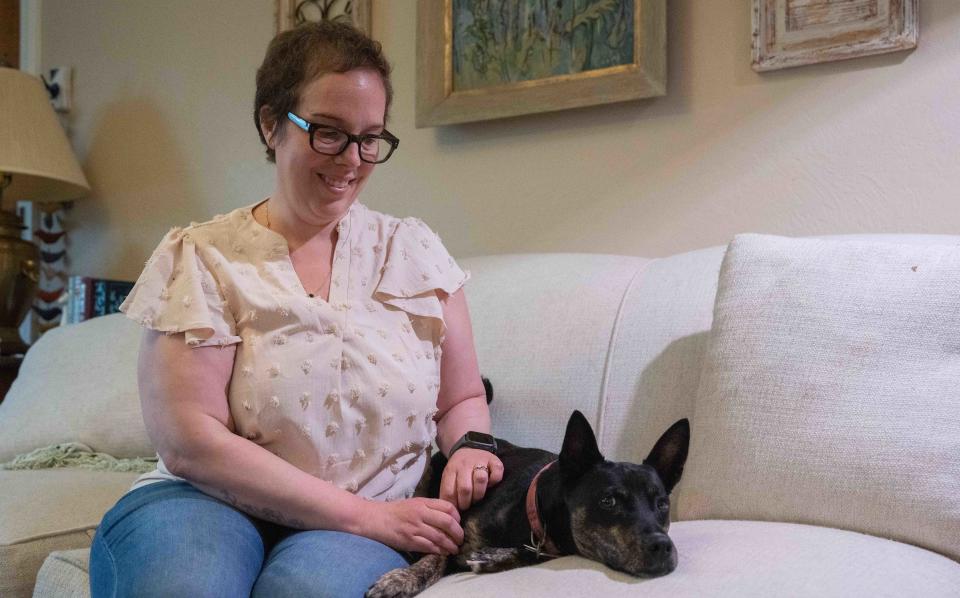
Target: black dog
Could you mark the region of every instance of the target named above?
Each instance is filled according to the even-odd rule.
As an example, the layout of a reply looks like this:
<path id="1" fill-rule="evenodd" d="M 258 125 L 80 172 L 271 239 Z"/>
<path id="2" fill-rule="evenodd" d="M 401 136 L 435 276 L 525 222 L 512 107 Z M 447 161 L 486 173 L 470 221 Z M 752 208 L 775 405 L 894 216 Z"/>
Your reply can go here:
<path id="1" fill-rule="evenodd" d="M 369 598 L 414 596 L 436 582 L 448 569 L 494 572 L 532 564 L 544 558 L 566 555 L 580 555 L 635 576 L 662 576 L 672 571 L 678 563 L 677 551 L 667 534 L 669 526 L 669 494 L 681 477 L 689 445 L 689 421 L 679 420 L 663 434 L 642 464 L 609 462 L 601 455 L 588 420 L 577 410 L 569 419 L 560 456 L 538 449 L 517 447 L 498 438 L 498 455 L 506 469 L 501 484 L 487 490 L 486 496 L 460 516 L 465 538 L 459 554 L 448 558 L 437 555 L 425 555 L 408 568 L 395 569 L 381 577 L 365 594 Z M 447 460 L 439 453 L 431 461 L 429 480 L 426 476 L 419 491 L 429 488 L 427 496 L 439 496 L 440 475 Z"/>

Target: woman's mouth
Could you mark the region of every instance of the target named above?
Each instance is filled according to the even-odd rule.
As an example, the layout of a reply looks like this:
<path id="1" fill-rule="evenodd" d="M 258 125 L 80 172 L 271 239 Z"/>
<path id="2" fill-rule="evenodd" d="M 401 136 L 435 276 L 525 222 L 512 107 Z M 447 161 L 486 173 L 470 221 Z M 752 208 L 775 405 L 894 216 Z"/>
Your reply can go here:
<path id="1" fill-rule="evenodd" d="M 354 179 L 350 178 L 340 178 L 322 174 L 319 174 L 320 177 L 327 186 L 337 191 L 342 191 L 346 189 Z"/>

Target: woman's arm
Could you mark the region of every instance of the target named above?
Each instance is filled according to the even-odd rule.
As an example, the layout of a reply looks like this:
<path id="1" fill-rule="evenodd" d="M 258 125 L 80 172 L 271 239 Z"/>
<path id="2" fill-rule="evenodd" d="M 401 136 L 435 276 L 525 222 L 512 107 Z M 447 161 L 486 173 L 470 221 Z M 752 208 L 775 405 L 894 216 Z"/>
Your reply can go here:
<path id="1" fill-rule="evenodd" d="M 465 295 L 462 289 L 450 295 L 440 292 L 446 332 L 441 348 L 442 352 L 438 401 L 438 430 L 437 441 L 441 450 L 446 454 L 457 440 L 469 431 L 490 433 L 490 417 L 477 360 L 471 323 Z M 486 451 L 464 447 L 451 454 L 441 480 L 440 498 L 449 501 L 464 510 L 485 495 L 487 487 L 499 483 L 503 475 L 503 465 L 496 455 Z M 483 465 L 487 466 L 486 470 L 476 468 Z"/>
<path id="2" fill-rule="evenodd" d="M 191 348 L 185 344 L 182 334 L 168 335 L 148 330 L 141 345 L 138 373 L 143 414 L 149 436 L 168 469 L 174 474 L 187 480 L 206 493 L 256 517 L 294 528 L 340 530 L 369 537 L 399 549 L 439 553 L 455 553 L 462 536 L 457 512 L 442 501 L 423 499 L 382 503 L 366 500 L 302 471 L 254 443 L 235 434 L 227 398 L 235 354 L 235 346 Z"/>

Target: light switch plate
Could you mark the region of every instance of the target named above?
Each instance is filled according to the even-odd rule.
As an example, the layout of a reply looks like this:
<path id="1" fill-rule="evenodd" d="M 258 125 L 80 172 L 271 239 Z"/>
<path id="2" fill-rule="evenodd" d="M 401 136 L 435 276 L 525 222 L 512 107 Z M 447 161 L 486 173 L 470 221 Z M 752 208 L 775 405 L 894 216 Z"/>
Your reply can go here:
<path id="1" fill-rule="evenodd" d="M 72 84 L 72 67 L 57 67 L 49 70 L 45 78 L 46 85 L 51 98 L 51 103 L 56 112 L 69 112 L 71 108 Z"/>

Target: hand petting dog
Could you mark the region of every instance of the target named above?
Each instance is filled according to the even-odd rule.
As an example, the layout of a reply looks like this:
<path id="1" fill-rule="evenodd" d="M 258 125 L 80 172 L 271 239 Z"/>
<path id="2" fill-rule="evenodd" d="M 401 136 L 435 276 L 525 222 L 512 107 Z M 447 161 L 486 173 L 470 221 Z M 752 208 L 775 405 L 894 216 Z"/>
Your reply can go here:
<path id="1" fill-rule="evenodd" d="M 493 487 L 502 480 L 504 471 L 503 462 L 494 454 L 485 450 L 464 447 L 455 451 L 450 457 L 442 473 L 439 498 L 448 501 L 462 512 L 484 497 L 489 487 Z"/>

